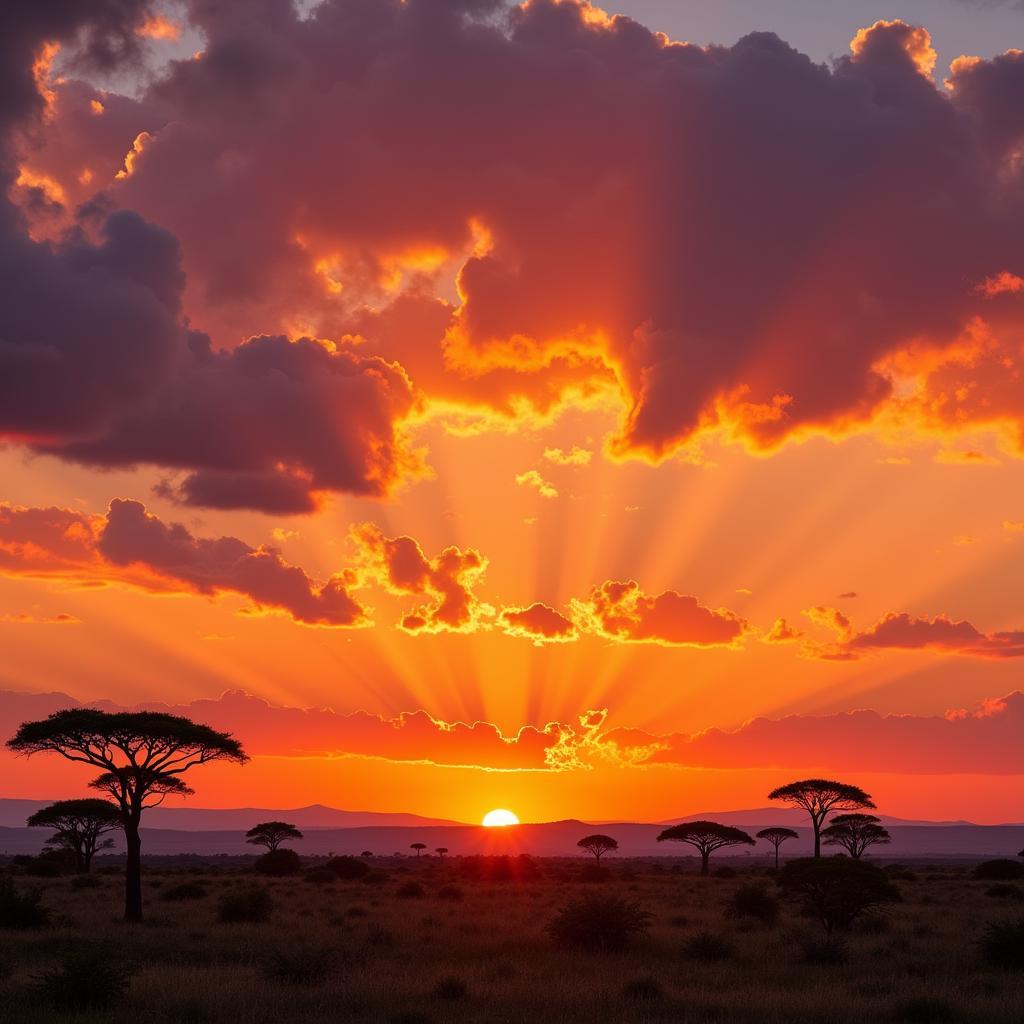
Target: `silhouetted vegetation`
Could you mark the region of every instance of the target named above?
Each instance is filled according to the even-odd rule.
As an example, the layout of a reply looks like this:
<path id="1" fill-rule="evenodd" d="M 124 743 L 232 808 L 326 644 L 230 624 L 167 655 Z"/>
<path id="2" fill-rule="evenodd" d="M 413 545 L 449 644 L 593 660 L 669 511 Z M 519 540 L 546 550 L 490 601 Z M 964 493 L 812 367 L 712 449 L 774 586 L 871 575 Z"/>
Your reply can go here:
<path id="1" fill-rule="evenodd" d="M 837 814 L 822 831 L 821 836 L 826 845 L 837 845 L 843 847 L 852 858 L 859 860 L 869 848 L 876 845 L 886 845 L 891 843 L 891 834 L 880 824 L 880 819 L 873 815 L 860 813 Z"/>
<path id="2" fill-rule="evenodd" d="M 122 998 L 137 970 L 136 965 L 124 955 L 123 951 L 85 944 L 66 954 L 57 965 L 43 973 L 37 980 L 36 989 L 41 1000 L 59 1010 L 74 1011 L 107 1010 Z"/>
<path id="3" fill-rule="evenodd" d="M 701 931 L 694 935 L 684 943 L 683 949 L 684 955 L 692 959 L 710 962 L 716 962 L 730 959 L 734 954 L 733 948 L 727 939 L 709 931 Z"/>
<path id="4" fill-rule="evenodd" d="M 793 829 L 782 827 L 771 827 L 760 830 L 756 834 L 756 838 L 765 839 L 774 847 L 775 867 L 777 870 L 779 866 L 779 848 L 783 842 L 794 838 L 798 838 L 799 834 Z"/>
<path id="5" fill-rule="evenodd" d="M 741 918 L 753 918 L 765 924 L 773 924 L 778 917 L 779 907 L 777 899 L 769 893 L 763 884 L 755 883 L 747 883 L 738 888 L 729 899 L 726 905 L 726 916 Z"/>
<path id="6" fill-rule="evenodd" d="M 207 888 L 198 882 L 185 882 L 162 889 L 160 899 L 165 902 L 177 902 L 201 900 L 207 897 Z"/>
<path id="7" fill-rule="evenodd" d="M 277 851 L 281 843 L 287 840 L 300 840 L 304 838 L 303 833 L 293 824 L 281 821 L 270 821 L 256 824 L 246 832 L 246 843 L 265 846 L 270 853 Z"/>
<path id="8" fill-rule="evenodd" d="M 1012 881 L 1024 879 L 1024 866 L 1012 860 L 1006 859 L 996 859 L 983 862 L 974 868 L 973 875 L 975 879 L 986 881 Z"/>
<path id="9" fill-rule="evenodd" d="M 996 921 L 988 926 L 982 936 L 980 944 L 984 960 L 991 966 L 1010 969 L 1024 970 L 1024 917 L 1013 920 Z"/>
<path id="10" fill-rule="evenodd" d="M 400 899 L 418 899 L 423 898 L 426 894 L 424 888 L 419 882 L 413 881 L 407 881 L 400 886 L 396 891 L 396 897 Z"/>
<path id="11" fill-rule="evenodd" d="M 577 846 L 592 854 L 599 865 L 601 857 L 606 853 L 618 850 L 618 843 L 614 838 L 601 834 L 593 834 L 579 840 Z"/>
<path id="12" fill-rule="evenodd" d="M 842 857 L 826 858 L 803 858 L 787 862 L 780 872 L 779 883 L 784 895 L 801 903 L 808 915 L 817 919 L 829 937 L 837 929 L 846 929 L 861 914 L 874 907 L 899 901 L 902 897 L 883 871 L 872 865 Z"/>
<path id="13" fill-rule="evenodd" d="M 534 859 L 525 855 L 511 857 L 506 855 L 494 856 L 481 856 L 462 857 L 459 865 L 460 871 L 465 878 L 479 881 L 500 882 L 529 882 L 537 880 L 541 877 L 541 872 Z"/>
<path id="14" fill-rule="evenodd" d="M 284 848 L 269 851 L 258 858 L 253 865 L 253 870 L 258 873 L 273 877 L 284 877 L 300 873 L 302 869 L 301 859 L 295 850 Z"/>
<path id="15" fill-rule="evenodd" d="M 13 929 L 35 928 L 45 926 L 49 920 L 49 911 L 41 905 L 41 895 L 38 889 L 20 889 L 9 875 L 0 875 L 0 928 Z"/>
<path id="16" fill-rule="evenodd" d="M 269 892 L 261 886 L 246 886 L 225 894 L 221 897 L 218 907 L 218 920 L 227 923 L 260 923 L 269 919 L 274 909 L 274 902 Z"/>
<path id="17" fill-rule="evenodd" d="M 331 858 L 324 866 L 333 873 L 335 877 L 341 880 L 363 879 L 371 870 L 370 866 L 363 860 L 355 857 L 343 855 Z"/>
<path id="18" fill-rule="evenodd" d="M 737 828 L 710 821 L 694 821 L 680 824 L 664 830 L 657 836 L 657 842 L 674 841 L 690 845 L 697 849 L 701 857 L 701 874 L 705 876 L 709 874 L 709 860 L 711 853 L 718 849 L 742 844 L 755 845 L 755 840 L 747 833 Z"/>
<path id="19" fill-rule="evenodd" d="M 769 793 L 769 799 L 784 801 L 807 812 L 811 822 L 814 838 L 814 858 L 821 856 L 821 830 L 826 817 L 834 811 L 856 811 L 862 809 L 874 809 L 875 805 L 868 794 L 857 786 L 826 779 L 807 779 L 790 783 L 775 789 Z"/>
<path id="20" fill-rule="evenodd" d="M 549 932 L 557 943 L 590 951 L 620 951 L 636 936 L 647 932 L 652 916 L 635 901 L 629 901 L 616 895 L 606 895 L 602 893 L 587 896 L 571 901 L 562 908 L 548 926 Z"/>
<path id="21" fill-rule="evenodd" d="M 334 966 L 334 953 L 328 948 L 305 948 L 301 947 L 294 949 L 278 949 L 266 957 L 260 965 L 263 976 L 280 984 L 309 986 L 320 984 L 326 980 Z"/>
<path id="22" fill-rule="evenodd" d="M 121 812 L 115 804 L 98 798 L 88 798 L 58 801 L 33 813 L 27 820 L 27 826 L 55 829 L 45 845 L 55 850 L 66 850 L 73 859 L 75 870 L 79 873 L 89 873 L 93 856 L 98 849 L 107 849 L 113 846 L 112 838 L 102 839 L 105 834 L 121 827 Z"/>

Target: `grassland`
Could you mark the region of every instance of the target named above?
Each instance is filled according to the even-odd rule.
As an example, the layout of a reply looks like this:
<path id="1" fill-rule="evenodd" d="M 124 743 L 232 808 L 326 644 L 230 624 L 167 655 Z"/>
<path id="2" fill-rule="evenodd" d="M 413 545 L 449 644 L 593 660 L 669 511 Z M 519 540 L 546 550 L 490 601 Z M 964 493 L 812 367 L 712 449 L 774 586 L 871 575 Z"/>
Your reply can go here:
<path id="1" fill-rule="evenodd" d="M 972 879 L 965 869 L 936 868 L 895 874 L 902 902 L 863 918 L 844 936 L 839 954 L 821 956 L 821 930 L 787 902 L 774 925 L 725 914 L 732 893 L 755 877 L 773 891 L 770 873 L 745 870 L 730 878 L 704 877 L 643 861 L 613 863 L 606 881 L 582 881 L 582 862 L 540 861 L 541 878 L 525 881 L 471 881 L 464 878 L 457 860 L 387 861 L 366 880 L 257 879 L 245 869 L 147 870 L 145 884 L 147 921 L 133 927 L 120 922 L 121 878 L 100 874 L 94 887 L 82 887 L 71 878 L 17 879 L 18 888 L 38 887 L 52 920 L 48 927 L 0 931 L 0 1023 L 9 1024 L 62 1020 L 119 1024 L 173 1021 L 183 1024 L 254 1024 L 357 1021 L 372 1024 L 444 1024 L 460 1022 L 759 1022 L 765 1024 L 940 1021 L 1019 1024 L 1024 1003 L 1024 971 L 987 966 L 979 952 L 979 939 L 990 922 L 1024 917 L 1024 884 L 997 887 Z M 557 946 L 545 927 L 568 899 L 597 892 L 621 895 L 652 913 L 649 930 L 620 953 L 578 951 Z M 39 978 L 86 949 L 135 968 L 128 990 L 106 1009 L 62 1011 L 39 993 Z M 269 891 L 275 909 L 263 923 L 223 923 L 217 913 L 222 898 L 257 884 Z M 162 895 L 182 884 L 199 886 L 197 899 L 167 900 Z"/>

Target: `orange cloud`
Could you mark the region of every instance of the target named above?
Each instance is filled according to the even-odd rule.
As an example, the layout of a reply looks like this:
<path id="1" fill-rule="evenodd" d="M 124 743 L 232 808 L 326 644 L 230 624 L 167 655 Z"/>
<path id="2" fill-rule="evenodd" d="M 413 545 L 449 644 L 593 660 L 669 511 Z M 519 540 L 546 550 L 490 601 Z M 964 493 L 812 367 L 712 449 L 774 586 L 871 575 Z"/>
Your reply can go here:
<path id="1" fill-rule="evenodd" d="M 593 588 L 587 601 L 573 600 L 572 605 L 574 620 L 583 628 L 605 638 L 618 641 L 702 647 L 713 646 L 736 646 L 749 631 L 747 622 L 728 609 L 711 609 L 700 603 L 697 598 L 669 590 L 655 596 L 646 595 L 635 581 L 609 581 Z"/>
<path id="2" fill-rule="evenodd" d="M 802 632 L 791 626 L 785 618 L 778 618 L 773 625 L 770 631 L 764 635 L 763 642 L 774 644 L 783 644 L 792 642 L 797 640 L 804 636 Z"/>
<path id="3" fill-rule="evenodd" d="M 196 538 L 181 524 L 165 524 L 138 502 L 114 498 L 105 517 L 56 508 L 34 509 L 0 504 L 0 573 L 10 576 L 38 576 L 85 581 L 119 582 L 156 591 L 215 595 L 229 592 L 247 597 L 255 608 L 287 612 L 296 622 L 310 625 L 356 627 L 371 624 L 365 610 L 348 592 L 359 583 L 352 571 L 341 572 L 323 583 L 313 582 L 302 569 L 285 562 L 275 547 L 254 548 L 231 536 L 212 539 Z"/>
<path id="4" fill-rule="evenodd" d="M 541 497 L 550 499 L 559 497 L 559 492 L 555 486 L 543 478 L 537 470 L 531 469 L 516 476 L 515 481 L 517 485 L 534 488 Z"/>
<path id="5" fill-rule="evenodd" d="M 499 617 L 499 623 L 509 635 L 524 637 L 539 645 L 548 642 L 568 642 L 578 638 L 577 628 L 571 620 L 555 609 L 540 602 L 536 602 L 526 608 L 503 608 Z"/>
<path id="6" fill-rule="evenodd" d="M 568 451 L 556 447 L 544 449 L 543 458 L 557 465 L 566 466 L 571 465 L 578 466 L 587 465 L 591 460 L 593 453 L 589 450 L 573 445 Z"/>

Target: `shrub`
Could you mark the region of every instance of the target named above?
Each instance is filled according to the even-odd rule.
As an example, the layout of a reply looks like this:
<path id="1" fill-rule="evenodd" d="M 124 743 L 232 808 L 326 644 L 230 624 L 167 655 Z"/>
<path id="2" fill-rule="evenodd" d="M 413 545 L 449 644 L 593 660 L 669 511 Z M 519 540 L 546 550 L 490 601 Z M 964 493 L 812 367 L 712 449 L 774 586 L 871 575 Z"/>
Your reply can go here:
<path id="1" fill-rule="evenodd" d="M 990 924 L 982 936 L 980 943 L 983 957 L 989 965 L 1002 968 L 1017 969 L 1024 969 L 1024 918 L 1013 920 L 1005 920 Z"/>
<path id="2" fill-rule="evenodd" d="M 389 878 L 387 872 L 377 869 L 372 869 L 363 876 L 362 881 L 368 884 L 381 884 L 387 882 Z"/>
<path id="3" fill-rule="evenodd" d="M 579 881 L 587 883 L 598 883 L 606 881 L 612 876 L 609 870 L 597 864 L 588 863 L 582 866 L 579 873 Z"/>
<path id="4" fill-rule="evenodd" d="M 640 977 L 627 982 L 623 988 L 622 994 L 625 999 L 636 1001 L 653 1001 L 662 999 L 664 995 L 662 988 L 656 980 L 650 977 Z"/>
<path id="5" fill-rule="evenodd" d="M 0 876 L 0 928 L 20 929 L 45 926 L 49 921 L 49 911 L 40 905 L 41 894 L 36 889 L 19 890 L 10 876 Z"/>
<path id="6" fill-rule="evenodd" d="M 95 876 L 91 874 L 79 874 L 72 877 L 70 884 L 72 888 L 77 889 L 98 888 L 101 884 L 100 880 Z"/>
<path id="7" fill-rule="evenodd" d="M 455 902 L 460 901 L 464 898 L 463 890 L 457 886 L 453 885 L 446 885 L 439 888 L 436 894 L 437 898 Z"/>
<path id="8" fill-rule="evenodd" d="M 37 978 L 37 993 L 41 999 L 58 1009 L 71 1011 L 106 1010 L 124 995 L 137 968 L 118 952 L 101 947 L 85 945 L 65 956 L 58 965 Z"/>
<path id="9" fill-rule="evenodd" d="M 218 908 L 218 917 L 221 922 L 230 923 L 258 923 L 268 920 L 273 910 L 273 899 L 267 890 L 259 886 L 249 886 L 227 893 L 221 898 Z"/>
<path id="10" fill-rule="evenodd" d="M 193 882 L 185 882 L 168 888 L 162 891 L 160 899 L 168 902 L 191 901 L 204 899 L 207 895 L 207 890 L 201 884 Z"/>
<path id="11" fill-rule="evenodd" d="M 425 890 L 419 882 L 413 881 L 407 881 L 400 886 L 396 891 L 396 897 L 400 899 L 414 899 L 423 898 L 425 894 Z"/>
<path id="12" fill-rule="evenodd" d="M 800 903 L 806 915 L 818 919 L 828 936 L 836 929 L 846 929 L 861 914 L 876 906 L 899 901 L 902 897 L 881 869 L 861 861 L 844 857 L 804 858 L 788 861 L 779 873 L 779 883 L 785 896 Z"/>
<path id="13" fill-rule="evenodd" d="M 686 942 L 683 948 L 684 954 L 690 958 L 711 962 L 726 960 L 733 956 L 733 949 L 727 940 L 723 937 L 707 931 L 701 931 Z"/>
<path id="14" fill-rule="evenodd" d="M 302 867 L 300 857 L 293 849 L 281 848 L 269 852 L 257 858 L 253 866 L 253 870 L 261 874 L 274 877 L 281 877 L 294 875 L 300 872 Z"/>
<path id="15" fill-rule="evenodd" d="M 329 975 L 333 966 L 333 955 L 331 950 L 325 949 L 302 948 L 298 949 L 280 949 L 270 954 L 261 964 L 261 973 L 268 979 L 281 984 L 306 986 L 322 983 Z"/>
<path id="16" fill-rule="evenodd" d="M 594 894 L 568 902 L 548 925 L 547 929 L 558 944 L 594 951 L 598 950 L 617 951 L 623 949 L 634 936 L 646 932 L 652 916 L 635 903 L 614 895 Z"/>
<path id="17" fill-rule="evenodd" d="M 973 876 L 976 880 L 993 881 L 1013 881 L 1024 878 L 1024 866 L 1012 860 L 1006 859 L 995 859 L 978 864 L 974 869 Z"/>
<path id="18" fill-rule="evenodd" d="M 724 865 L 717 868 L 712 871 L 712 876 L 717 878 L 726 879 L 731 879 L 737 877 L 737 872 L 734 868 Z"/>
<path id="19" fill-rule="evenodd" d="M 804 934 L 798 937 L 797 942 L 804 963 L 815 966 L 837 966 L 846 962 L 848 954 L 846 945 L 843 941 L 830 937 L 823 940 L 817 936 Z"/>
<path id="20" fill-rule="evenodd" d="M 725 914 L 730 917 L 753 918 L 765 924 L 773 924 L 778 917 L 779 903 L 761 884 L 749 883 L 736 890 L 727 902 Z"/>
<path id="21" fill-rule="evenodd" d="M 463 999 L 467 993 L 467 984 L 461 979 L 453 976 L 449 976 L 439 980 L 432 990 L 432 995 L 436 998 L 451 1000 Z"/>
<path id="22" fill-rule="evenodd" d="M 370 866 L 363 860 L 350 856 L 338 856 L 329 860 L 325 867 L 331 870 L 336 877 L 342 880 L 364 879 L 371 871 Z"/>

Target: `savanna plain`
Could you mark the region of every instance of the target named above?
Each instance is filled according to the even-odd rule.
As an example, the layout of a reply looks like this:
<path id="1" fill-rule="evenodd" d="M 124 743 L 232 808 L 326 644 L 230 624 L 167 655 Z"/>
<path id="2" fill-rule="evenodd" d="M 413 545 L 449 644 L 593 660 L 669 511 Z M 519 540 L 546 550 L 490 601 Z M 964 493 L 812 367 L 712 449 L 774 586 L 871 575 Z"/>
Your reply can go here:
<path id="1" fill-rule="evenodd" d="M 116 1024 L 171 1021 L 193 1024 L 260 1024 L 283 1021 L 439 1024 L 470 1022 L 674 1021 L 843 1024 L 868 1021 L 1018 1024 L 1024 1004 L 1024 880 L 1000 880 L 971 865 L 888 865 L 884 869 L 890 897 L 829 932 L 806 898 L 795 898 L 772 869 L 724 857 L 710 877 L 699 877 L 693 860 L 618 860 L 601 869 L 576 860 L 434 858 L 308 859 L 301 874 L 261 877 L 247 863 L 149 866 L 144 878 L 146 917 L 140 925 L 120 921 L 123 877 L 115 864 L 88 875 L 40 878 L 0 873 L 7 927 L 0 929 L 0 1023 L 9 1024 L 67 1020 Z"/>

